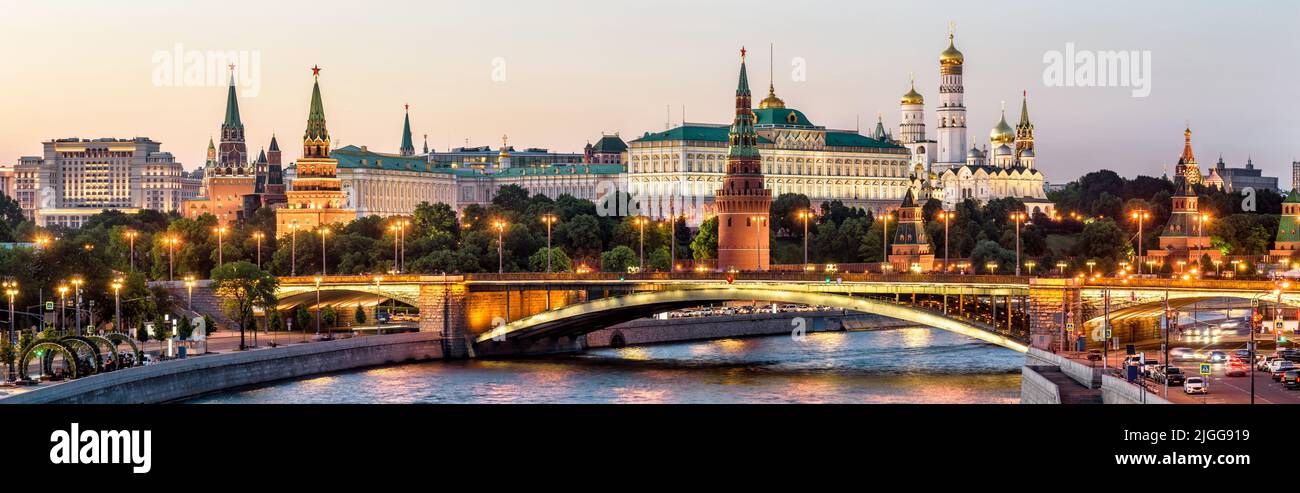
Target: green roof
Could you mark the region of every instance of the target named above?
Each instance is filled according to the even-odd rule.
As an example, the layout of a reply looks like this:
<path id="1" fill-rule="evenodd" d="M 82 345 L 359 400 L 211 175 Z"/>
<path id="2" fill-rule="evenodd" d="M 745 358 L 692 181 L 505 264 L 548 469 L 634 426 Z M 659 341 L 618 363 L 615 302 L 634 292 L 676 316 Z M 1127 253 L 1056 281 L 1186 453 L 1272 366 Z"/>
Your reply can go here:
<path id="1" fill-rule="evenodd" d="M 593 152 L 612 153 L 627 151 L 628 146 L 618 135 L 602 135 L 601 139 L 593 146 Z"/>
<path id="2" fill-rule="evenodd" d="M 827 131 L 826 136 L 826 145 L 832 147 L 856 147 L 879 148 L 894 148 L 901 149 L 902 146 L 887 142 L 878 140 L 853 132 L 847 132 Z"/>
<path id="3" fill-rule="evenodd" d="M 409 116 L 409 112 L 405 114 L 400 149 L 403 151 L 409 151 L 413 154 L 414 149 L 411 132 Z"/>
<path id="4" fill-rule="evenodd" d="M 814 126 L 803 113 L 795 109 L 783 108 L 770 108 L 766 109 L 758 109 L 752 110 L 756 117 L 755 125 L 791 126 L 802 127 L 812 127 Z"/>
<path id="5" fill-rule="evenodd" d="M 227 107 L 223 127 L 242 128 L 243 126 L 240 118 L 233 73 L 232 74 L 230 80 L 228 91 L 228 96 Z"/>
<path id="6" fill-rule="evenodd" d="M 1300 189 L 1295 189 L 1293 188 L 1287 195 L 1283 203 L 1300 203 Z"/>
<path id="7" fill-rule="evenodd" d="M 633 142 L 677 141 L 681 140 L 694 141 L 728 142 L 730 126 L 689 124 L 685 126 L 680 126 L 663 132 L 649 133 L 638 139 L 633 140 Z M 773 142 L 760 136 L 758 140 L 760 144 Z"/>

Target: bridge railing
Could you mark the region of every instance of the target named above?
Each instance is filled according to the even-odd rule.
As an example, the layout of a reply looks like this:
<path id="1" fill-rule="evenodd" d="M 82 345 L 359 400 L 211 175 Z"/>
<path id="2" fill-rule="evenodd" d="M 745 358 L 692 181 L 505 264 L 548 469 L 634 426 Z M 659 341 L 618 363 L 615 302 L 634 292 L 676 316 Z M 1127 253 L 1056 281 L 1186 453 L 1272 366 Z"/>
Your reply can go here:
<path id="1" fill-rule="evenodd" d="M 1096 287 L 1115 289 L 1198 289 L 1270 292 L 1279 287 L 1274 281 L 1258 280 L 1240 280 L 1194 279 L 1185 280 L 1177 279 L 1141 278 L 1125 279 L 1103 278 L 1095 281 L 1087 280 L 1080 285 L 1085 288 Z"/>
<path id="2" fill-rule="evenodd" d="M 1016 284 L 1027 285 L 1030 278 L 1025 276 L 938 274 L 881 274 L 859 273 L 820 273 L 777 271 L 763 272 L 741 272 L 732 274 L 717 272 L 665 272 L 626 274 L 604 272 L 596 273 L 554 273 L 550 274 L 536 273 L 484 273 L 468 274 L 464 276 L 466 281 L 591 281 L 595 280 L 618 281 L 660 281 L 679 280 L 722 281 L 731 278 L 737 281 L 780 281 L 803 282 L 860 282 L 935 283 L 990 284 Z"/>

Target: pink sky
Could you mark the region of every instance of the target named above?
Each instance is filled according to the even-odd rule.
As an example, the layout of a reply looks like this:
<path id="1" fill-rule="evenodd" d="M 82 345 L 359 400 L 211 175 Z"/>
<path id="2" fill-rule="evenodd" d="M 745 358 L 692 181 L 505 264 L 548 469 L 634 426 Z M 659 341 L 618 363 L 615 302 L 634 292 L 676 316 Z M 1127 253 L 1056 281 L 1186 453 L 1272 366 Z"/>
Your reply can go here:
<path id="1" fill-rule="evenodd" d="M 1300 6 L 1283 2 L 832 2 L 568 1 L 382 2 L 231 1 L 201 4 L 145 0 L 129 2 L 43 2 L 0 0 L 0 60 L 0 164 L 40 153 L 43 139 L 151 136 L 191 169 L 201 165 L 208 138 L 216 135 L 224 113 L 224 86 L 171 87 L 155 85 L 155 53 L 181 46 L 197 52 L 243 50 L 259 55 L 257 97 L 241 86 L 241 114 L 254 154 L 276 133 L 289 161 L 298 156 L 311 86 L 310 67 L 319 63 L 327 118 L 336 145 L 366 145 L 375 150 L 397 152 L 403 104 L 410 103 L 417 150 L 425 133 L 436 150 L 465 144 L 498 146 L 504 133 L 513 145 L 576 152 L 603 132 L 620 132 L 626 139 L 663 129 L 667 105 L 676 124 L 685 105 L 688 121 L 728 123 L 740 45 L 750 47 L 751 84 L 758 93 L 768 84 L 768 43 L 776 43 L 777 94 L 817 124 L 835 128 L 871 127 L 879 111 L 896 133 L 899 100 L 912 71 L 927 102 L 928 132 L 934 137 L 938 53 L 945 48 L 948 20 L 956 21 L 958 47 L 966 56 L 966 95 L 971 137 L 985 143 L 1004 99 L 1016 119 L 1021 91 L 1027 88 L 1036 127 L 1039 165 L 1053 183 L 1105 166 L 1126 175 L 1161 173 L 1181 152 L 1183 122 L 1191 120 L 1196 152 L 1204 169 L 1222 153 L 1231 166 L 1243 165 L 1247 157 L 1290 187 L 1290 160 L 1300 158 L 1300 107 L 1296 95 L 1298 37 L 1293 32 Z M 1151 97 L 1132 98 L 1129 88 L 1045 87 L 1043 53 L 1064 48 L 1067 42 L 1085 50 L 1144 50 L 1152 52 L 1153 79 Z M 791 81 L 789 65 L 795 56 L 807 61 L 807 80 Z M 505 81 L 493 81 L 494 59 L 505 61 Z"/>

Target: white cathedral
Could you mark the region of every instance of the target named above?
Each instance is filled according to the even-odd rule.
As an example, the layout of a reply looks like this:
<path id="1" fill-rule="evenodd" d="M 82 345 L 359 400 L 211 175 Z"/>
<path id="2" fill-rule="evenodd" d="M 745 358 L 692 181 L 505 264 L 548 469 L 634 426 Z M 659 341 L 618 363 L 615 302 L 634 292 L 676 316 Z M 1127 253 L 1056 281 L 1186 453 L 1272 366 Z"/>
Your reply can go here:
<path id="1" fill-rule="evenodd" d="M 1028 116 L 1026 92 L 1018 125 L 1012 129 L 1005 117 L 1005 102 L 1001 117 L 990 133 L 988 145 L 981 150 L 973 141 L 967 150 L 967 124 L 962 77 L 964 57 L 954 46 L 954 36 L 950 31 L 948 48 L 939 56 L 940 74 L 938 117 L 938 140 L 928 140 L 925 131 L 924 97 L 915 90 L 915 84 L 900 100 L 899 143 L 910 150 L 913 184 L 919 195 L 941 199 L 945 209 L 951 210 L 960 202 L 970 198 L 983 204 L 991 199 L 1013 197 L 1021 200 L 1029 213 L 1054 214 L 1054 205 L 1046 197 L 1044 175 L 1036 169 L 1033 128 Z"/>

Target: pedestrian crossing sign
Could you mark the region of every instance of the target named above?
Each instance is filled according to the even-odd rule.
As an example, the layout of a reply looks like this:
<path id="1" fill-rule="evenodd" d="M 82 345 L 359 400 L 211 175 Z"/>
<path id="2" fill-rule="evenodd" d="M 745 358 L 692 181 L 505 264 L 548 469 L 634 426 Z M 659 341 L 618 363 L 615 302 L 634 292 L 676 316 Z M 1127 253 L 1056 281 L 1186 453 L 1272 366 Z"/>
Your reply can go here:
<path id="1" fill-rule="evenodd" d="M 1212 371 L 1211 363 L 1201 363 L 1199 366 L 1199 373 L 1202 375 L 1211 375 Z"/>

